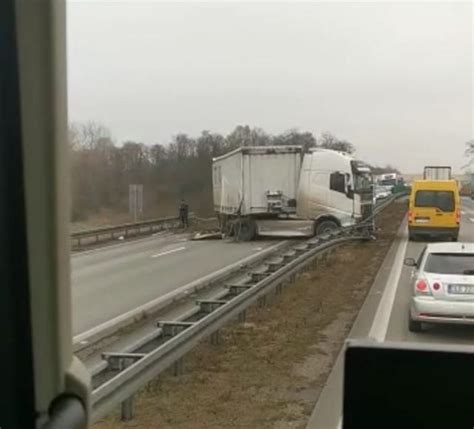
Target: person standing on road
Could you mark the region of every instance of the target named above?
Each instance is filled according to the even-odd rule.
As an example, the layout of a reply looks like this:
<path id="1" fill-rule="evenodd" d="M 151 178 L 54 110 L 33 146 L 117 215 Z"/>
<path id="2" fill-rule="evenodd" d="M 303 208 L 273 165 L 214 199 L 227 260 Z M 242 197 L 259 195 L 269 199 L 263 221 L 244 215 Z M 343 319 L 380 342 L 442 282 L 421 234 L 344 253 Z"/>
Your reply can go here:
<path id="1" fill-rule="evenodd" d="M 188 217 L 189 211 L 189 207 L 187 203 L 186 203 L 184 199 L 182 199 L 181 202 L 179 209 L 179 215 L 181 223 L 181 227 L 186 229 L 189 225 Z"/>

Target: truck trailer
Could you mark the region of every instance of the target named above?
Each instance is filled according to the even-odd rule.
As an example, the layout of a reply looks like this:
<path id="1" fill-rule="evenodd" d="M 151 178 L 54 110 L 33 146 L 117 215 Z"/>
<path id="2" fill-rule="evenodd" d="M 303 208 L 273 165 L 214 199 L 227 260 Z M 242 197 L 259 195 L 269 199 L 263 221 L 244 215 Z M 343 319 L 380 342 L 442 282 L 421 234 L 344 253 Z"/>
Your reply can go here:
<path id="1" fill-rule="evenodd" d="M 266 146 L 262 147 L 242 147 L 214 159 L 212 169 L 214 206 L 223 235 L 234 235 L 240 240 L 250 240 L 257 236 L 282 236 L 286 237 L 311 236 L 324 233 L 337 227 L 353 225 L 369 217 L 373 209 L 373 191 L 371 169 L 364 163 L 357 160 L 347 153 L 317 148 L 304 153 L 301 146 Z"/>

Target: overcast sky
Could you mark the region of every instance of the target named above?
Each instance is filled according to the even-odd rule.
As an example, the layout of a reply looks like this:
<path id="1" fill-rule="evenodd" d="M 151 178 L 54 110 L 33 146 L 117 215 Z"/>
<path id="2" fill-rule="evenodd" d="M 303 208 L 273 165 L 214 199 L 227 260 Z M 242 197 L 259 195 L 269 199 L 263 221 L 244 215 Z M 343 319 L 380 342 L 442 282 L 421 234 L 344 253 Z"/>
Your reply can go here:
<path id="1" fill-rule="evenodd" d="M 129 139 L 146 143 L 167 143 L 173 135 L 182 132 L 195 136 L 205 129 L 226 134 L 239 124 L 261 127 L 269 133 L 279 133 L 293 127 L 318 134 L 326 129 L 355 144 L 359 158 L 378 164 L 394 163 L 405 172 L 418 173 L 425 164 L 450 164 L 458 171 L 463 164 L 463 142 L 473 137 L 473 8 L 471 3 L 242 3 L 168 3 L 135 1 L 68 1 L 69 118 L 74 121 L 98 121 L 109 127 L 117 142 Z"/>

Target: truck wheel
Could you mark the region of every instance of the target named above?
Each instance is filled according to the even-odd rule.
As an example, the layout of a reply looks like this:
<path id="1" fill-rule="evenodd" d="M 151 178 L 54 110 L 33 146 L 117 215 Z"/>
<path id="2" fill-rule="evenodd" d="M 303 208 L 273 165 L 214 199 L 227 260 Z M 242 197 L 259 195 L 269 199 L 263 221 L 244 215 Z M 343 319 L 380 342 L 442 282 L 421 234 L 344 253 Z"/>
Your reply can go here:
<path id="1" fill-rule="evenodd" d="M 250 241 L 254 239 L 256 234 L 256 229 L 255 222 L 247 219 L 243 219 L 236 222 L 235 227 L 235 232 L 234 230 L 235 235 L 239 241 Z"/>
<path id="2" fill-rule="evenodd" d="M 325 220 L 317 224 L 315 229 L 316 235 L 320 235 L 331 232 L 332 231 L 338 228 L 338 227 L 337 223 L 331 220 Z"/>

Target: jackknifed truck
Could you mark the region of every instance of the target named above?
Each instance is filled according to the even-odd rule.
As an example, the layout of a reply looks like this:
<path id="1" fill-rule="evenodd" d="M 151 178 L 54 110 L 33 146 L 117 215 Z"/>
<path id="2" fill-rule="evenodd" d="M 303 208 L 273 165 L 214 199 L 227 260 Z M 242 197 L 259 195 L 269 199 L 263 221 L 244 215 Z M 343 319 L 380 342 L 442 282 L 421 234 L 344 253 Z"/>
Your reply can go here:
<path id="1" fill-rule="evenodd" d="M 374 202 L 372 176 L 370 167 L 347 153 L 317 148 L 304 152 L 301 146 L 256 146 L 239 148 L 224 155 L 213 159 L 212 172 L 214 208 L 219 221 L 221 232 L 225 235 L 234 235 L 238 240 L 247 241 L 259 236 L 298 237 L 323 234 L 338 227 L 354 225 L 372 216 Z"/>

